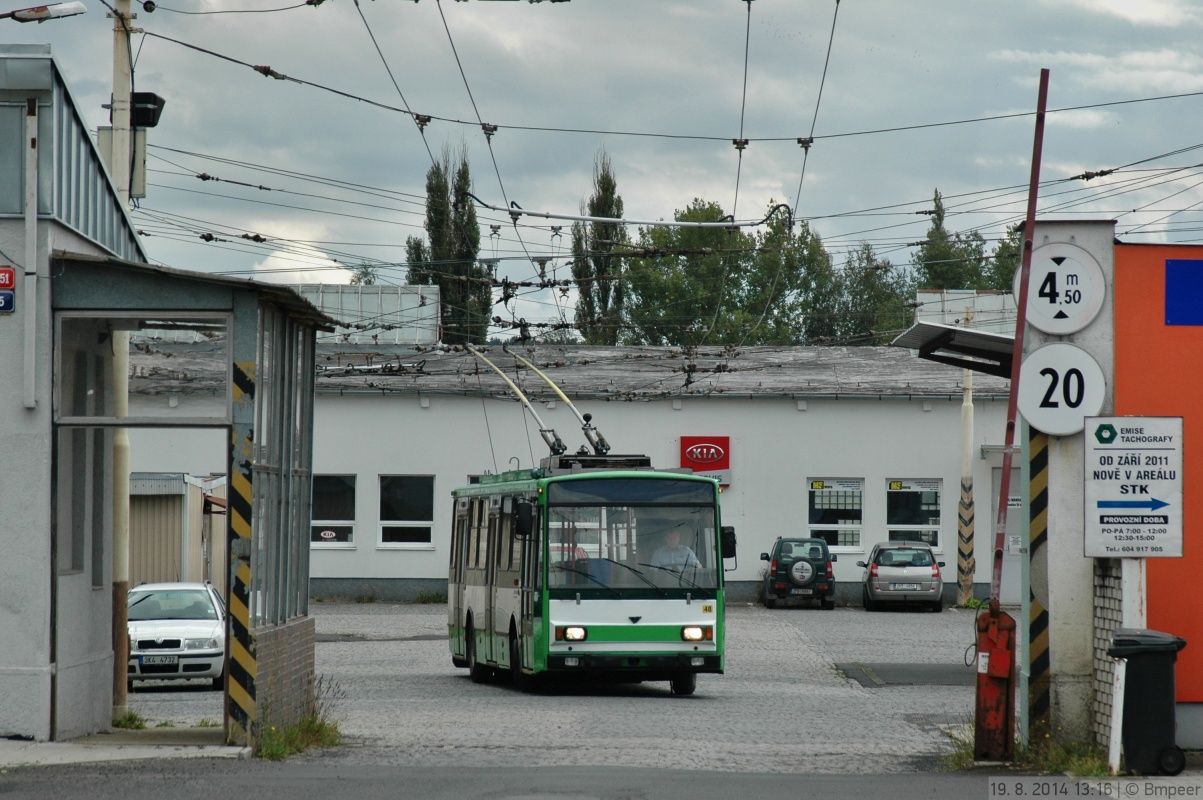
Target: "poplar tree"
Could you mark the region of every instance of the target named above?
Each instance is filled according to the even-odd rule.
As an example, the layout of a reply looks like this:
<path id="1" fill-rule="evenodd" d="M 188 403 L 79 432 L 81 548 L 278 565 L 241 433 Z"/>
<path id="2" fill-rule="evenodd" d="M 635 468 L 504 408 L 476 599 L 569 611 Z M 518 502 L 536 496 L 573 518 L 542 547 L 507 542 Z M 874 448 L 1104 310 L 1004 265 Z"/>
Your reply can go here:
<path id="1" fill-rule="evenodd" d="M 587 344 L 618 345 L 626 295 L 626 263 L 623 254 L 629 243 L 624 225 L 615 222 L 579 221 L 572 225 L 572 273 L 579 290 L 575 319 L 577 328 Z M 623 215 L 624 207 L 608 155 L 603 151 L 597 157 L 594 164 L 592 196 L 581 207 L 582 216 L 620 219 Z"/>
<path id="2" fill-rule="evenodd" d="M 406 240 L 406 253 L 409 264 L 407 280 L 412 284 L 438 286 L 440 291 L 442 342 L 450 344 L 485 342 L 492 304 L 490 278 L 478 261 L 480 237 L 474 204 L 468 195 L 471 189 L 470 171 L 465 152 L 461 154 L 453 172 L 450 154 L 445 151 L 442 159 L 431 166 L 426 177 L 426 242 L 415 236 Z"/>

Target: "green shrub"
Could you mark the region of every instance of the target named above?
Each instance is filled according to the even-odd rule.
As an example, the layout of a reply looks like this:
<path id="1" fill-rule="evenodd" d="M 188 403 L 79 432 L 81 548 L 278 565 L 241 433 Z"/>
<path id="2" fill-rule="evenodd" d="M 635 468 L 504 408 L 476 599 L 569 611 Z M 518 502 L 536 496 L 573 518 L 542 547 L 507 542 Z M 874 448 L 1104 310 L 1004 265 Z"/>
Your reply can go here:
<path id="1" fill-rule="evenodd" d="M 146 725 L 146 720 L 136 712 L 127 709 L 124 713 L 114 718 L 112 724 L 113 728 L 137 730 L 145 729 Z"/>
<path id="2" fill-rule="evenodd" d="M 282 726 L 268 725 L 261 729 L 255 753 L 257 757 L 269 760 L 279 760 L 314 747 L 333 747 L 341 743 L 341 734 L 338 723 L 331 718 L 332 705 L 345 697 L 345 691 L 333 680 L 323 676 L 315 681 L 313 691 L 312 712 L 294 725 Z"/>

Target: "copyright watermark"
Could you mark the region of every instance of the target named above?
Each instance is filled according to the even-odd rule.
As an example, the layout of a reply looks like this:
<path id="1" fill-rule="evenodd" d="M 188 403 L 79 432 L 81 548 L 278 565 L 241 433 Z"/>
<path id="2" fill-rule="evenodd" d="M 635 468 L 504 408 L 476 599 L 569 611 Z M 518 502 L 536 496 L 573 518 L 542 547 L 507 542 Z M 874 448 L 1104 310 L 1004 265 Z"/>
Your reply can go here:
<path id="1" fill-rule="evenodd" d="M 1203 800 L 1203 776 L 1173 777 L 1076 778 L 1061 776 L 1042 777 L 991 777 L 988 783 L 988 799 L 995 800 L 999 798 L 1107 798 L 1114 800 L 1145 798 L 1157 800 Z"/>

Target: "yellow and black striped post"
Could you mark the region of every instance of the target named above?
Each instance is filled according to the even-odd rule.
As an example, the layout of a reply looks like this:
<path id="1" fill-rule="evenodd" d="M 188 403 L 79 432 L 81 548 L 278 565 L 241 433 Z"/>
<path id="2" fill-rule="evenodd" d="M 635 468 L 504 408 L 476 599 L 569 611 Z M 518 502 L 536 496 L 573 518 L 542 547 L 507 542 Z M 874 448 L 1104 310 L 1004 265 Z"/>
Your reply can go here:
<path id="1" fill-rule="evenodd" d="M 973 481 L 972 474 L 961 478 L 960 489 L 960 498 L 958 506 L 958 542 L 957 565 L 958 584 L 957 593 L 957 605 L 965 606 L 973 596 L 973 582 L 976 570 L 976 561 L 974 556 L 975 516 Z"/>
<path id="2" fill-rule="evenodd" d="M 255 681 L 257 672 L 255 645 L 251 630 L 251 563 L 253 532 L 253 420 L 256 370 L 254 362 L 234 362 L 232 394 L 234 410 L 234 423 L 231 430 L 230 473 L 228 514 L 229 576 L 229 619 L 227 687 L 227 740 L 233 743 L 252 744 L 257 713 Z"/>
<path id="3" fill-rule="evenodd" d="M 1048 435 L 1029 428 L 1028 462 L 1029 466 L 1029 579 L 1028 672 L 1028 732 L 1030 741 L 1050 731 L 1050 654 L 1047 567 L 1048 501 Z"/>

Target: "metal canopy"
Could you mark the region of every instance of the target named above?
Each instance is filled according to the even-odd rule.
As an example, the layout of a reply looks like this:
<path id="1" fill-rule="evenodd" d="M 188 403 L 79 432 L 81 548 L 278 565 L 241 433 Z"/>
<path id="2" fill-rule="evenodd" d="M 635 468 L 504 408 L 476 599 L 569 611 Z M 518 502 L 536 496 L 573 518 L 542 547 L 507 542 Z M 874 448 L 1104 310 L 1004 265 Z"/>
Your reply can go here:
<path id="1" fill-rule="evenodd" d="M 1011 378 L 1012 358 L 1015 339 L 1011 336 L 944 324 L 920 321 L 916 323 L 909 329 L 892 341 L 890 345 L 917 350 L 921 358 L 1004 378 Z"/>

